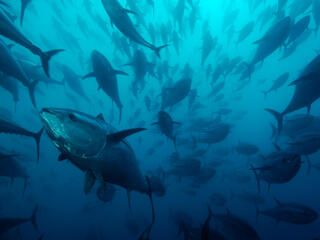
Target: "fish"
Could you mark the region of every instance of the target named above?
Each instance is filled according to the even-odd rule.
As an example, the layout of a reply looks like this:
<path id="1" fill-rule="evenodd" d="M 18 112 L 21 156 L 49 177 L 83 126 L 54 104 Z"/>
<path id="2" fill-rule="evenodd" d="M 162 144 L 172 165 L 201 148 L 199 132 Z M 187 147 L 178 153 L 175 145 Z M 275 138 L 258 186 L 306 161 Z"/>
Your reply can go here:
<path id="1" fill-rule="evenodd" d="M 171 107 L 175 105 L 180 102 L 187 97 L 191 89 L 191 85 L 192 81 L 189 77 L 184 79 L 179 80 L 181 81 L 176 82 L 172 88 L 164 88 L 161 95 L 162 96 L 162 100 L 161 109 L 163 110 L 169 107 Z"/>
<path id="2" fill-rule="evenodd" d="M 34 138 L 37 148 L 37 161 L 39 164 L 40 146 L 40 141 L 44 128 L 41 128 L 40 131 L 35 133 L 25 129 L 14 123 L 10 121 L 8 121 L 4 119 L 0 119 L 0 133 L 5 134 L 12 134 L 25 136 Z"/>
<path id="3" fill-rule="evenodd" d="M 296 203 L 285 203 L 278 201 L 280 200 L 275 199 L 275 200 L 278 205 L 270 209 L 265 210 L 261 210 L 257 209 L 257 219 L 260 214 L 270 217 L 274 219 L 278 222 L 282 222 L 281 221 L 299 225 L 309 224 L 315 221 L 318 217 L 318 213 L 312 209 L 304 205 Z"/>
<path id="4" fill-rule="evenodd" d="M 30 218 L 0 218 L 0 235 L 2 235 L 11 229 L 16 227 L 22 224 L 29 222 L 31 222 L 34 228 L 38 231 L 37 219 L 36 218 L 37 213 L 38 209 L 38 206 L 36 206 Z"/>
<path id="5" fill-rule="evenodd" d="M 2 35 L 7 38 L 17 43 L 31 51 L 33 54 L 38 55 L 41 59 L 42 66 L 48 77 L 49 75 L 49 62 L 53 56 L 63 51 L 63 49 L 58 49 L 45 52 L 41 50 L 38 46 L 35 45 L 22 34 L 7 16 L 1 9 L 0 11 L 0 35 Z"/>
<path id="6" fill-rule="evenodd" d="M 36 109 L 35 90 L 35 89 L 39 81 L 35 81 L 31 82 L 20 64 L 12 53 L 8 46 L 1 40 L 0 41 L 0 71 L 1 71 L 5 74 L 14 78 L 18 80 L 26 87 L 27 87 L 30 98 L 33 105 Z M 1 21 L 1 13 L 0 15 L 0 23 Z"/>
<path id="7" fill-rule="evenodd" d="M 181 123 L 173 121 L 171 117 L 168 113 L 164 111 L 160 111 L 158 114 L 158 121 L 152 124 L 153 125 L 158 125 L 162 134 L 163 134 L 173 141 L 175 148 L 177 147 L 176 140 L 176 134 L 175 136 L 173 132 L 174 130 L 174 125 L 176 124 L 180 125 Z"/>
<path id="8" fill-rule="evenodd" d="M 81 83 L 81 76 L 74 72 L 73 69 L 72 69 L 66 65 L 62 64 L 60 64 L 59 67 L 61 71 L 63 74 L 63 78 L 62 82 L 66 85 L 67 85 L 75 92 L 88 102 L 92 102 L 91 101 L 86 94 L 84 89 Z"/>
<path id="9" fill-rule="evenodd" d="M 262 62 L 270 55 L 280 47 L 281 47 L 288 37 L 290 32 L 292 21 L 290 17 L 285 17 L 285 18 L 274 24 L 265 34 L 262 38 L 254 42 L 254 44 L 258 45 L 257 48 L 255 55 L 248 67 L 252 72 L 252 69 L 257 63 Z"/>
<path id="10" fill-rule="evenodd" d="M 256 146 L 252 144 L 241 142 L 239 142 L 237 146 L 236 145 L 235 149 L 239 154 L 244 155 L 249 157 L 250 156 L 257 154 L 259 152 L 259 148 Z"/>
<path id="11" fill-rule="evenodd" d="M 271 184 L 282 184 L 290 182 L 297 174 L 301 167 L 301 156 L 297 154 L 291 153 L 286 152 L 285 150 L 281 150 L 277 145 L 278 150 L 266 156 L 262 156 L 264 162 L 258 167 L 253 167 L 251 164 L 251 169 L 254 173 L 256 178 L 258 191 L 260 193 L 261 191 L 260 180 L 263 180 L 268 183 L 268 188 L 270 191 Z"/>
<path id="12" fill-rule="evenodd" d="M 253 21 L 252 21 L 248 23 L 240 30 L 237 42 L 235 43 L 238 44 L 244 41 L 252 32 L 254 28 L 254 26 L 255 26 Z"/>
<path id="13" fill-rule="evenodd" d="M 286 83 L 289 78 L 290 74 L 287 72 L 281 75 L 274 81 L 272 86 L 268 90 L 264 91 L 263 92 L 264 96 L 267 97 L 267 96 L 270 92 L 275 91 L 281 87 Z"/>
<path id="14" fill-rule="evenodd" d="M 212 216 L 215 220 L 217 229 L 218 229 L 222 236 L 229 240 L 256 240 L 260 239 L 259 235 L 258 234 L 254 228 L 246 221 L 232 214 L 228 210 L 227 214 L 217 214 L 213 213 Z"/>
<path id="15" fill-rule="evenodd" d="M 285 46 L 289 46 L 292 43 L 304 33 L 308 28 L 311 18 L 309 15 L 304 17 L 297 22 L 291 27 L 290 34 L 289 34 L 287 42 L 286 41 Z"/>
<path id="16" fill-rule="evenodd" d="M 305 68 L 300 75 L 298 79 L 291 83 L 290 86 L 295 86 L 295 91 L 293 96 L 290 102 L 283 112 L 281 113 L 271 109 L 267 108 L 265 110 L 275 117 L 278 123 L 278 132 L 280 133 L 283 127 L 283 117 L 288 114 L 305 107 L 307 107 L 308 114 L 310 112 L 311 106 L 320 96 L 320 83 L 319 79 L 320 75 L 319 69 L 320 63 L 320 54 L 310 62 Z"/>
<path id="17" fill-rule="evenodd" d="M 129 136 L 145 130 L 144 128 L 138 128 L 118 131 L 105 121 L 101 113 L 95 117 L 74 110 L 54 108 L 45 108 L 40 111 L 40 116 L 46 131 L 51 140 L 61 153 L 59 157 L 59 161 L 68 160 L 74 165 L 85 173 L 85 178 L 84 193 L 88 194 L 92 188 L 97 178 L 103 184 L 109 183 L 122 187 L 127 190 L 128 196 L 128 201 L 130 204 L 130 192 L 134 191 L 146 194 L 148 195 L 152 204 L 153 214 L 154 217 L 153 203 L 151 193 L 157 191 L 157 186 L 150 186 L 149 177 L 144 177 L 139 166 L 132 147 L 126 142 L 125 138 Z"/>
<path id="18" fill-rule="evenodd" d="M 83 77 L 83 79 L 91 77 L 97 78 L 96 79 L 98 83 L 98 89 L 102 89 L 112 100 L 114 102 L 115 102 L 119 109 L 119 122 L 121 121 L 122 111 L 123 106 L 120 100 L 119 93 L 117 78 L 117 75 L 123 75 L 128 76 L 128 74 L 122 71 L 117 70 L 113 69 L 112 65 L 111 64 L 106 57 L 96 50 L 94 50 L 91 55 L 91 57 L 93 68 L 93 72 Z"/>
<path id="19" fill-rule="evenodd" d="M 128 15 L 128 13 L 132 14 L 136 14 L 134 11 L 123 8 L 117 0 L 101 0 L 102 3 L 105 10 L 109 16 L 111 21 L 111 26 L 115 25 L 121 33 L 122 33 L 131 40 L 154 51 L 156 55 L 160 58 L 160 51 L 164 48 L 168 46 L 167 44 L 159 47 L 157 47 L 150 43 L 145 40 L 137 31 Z"/>

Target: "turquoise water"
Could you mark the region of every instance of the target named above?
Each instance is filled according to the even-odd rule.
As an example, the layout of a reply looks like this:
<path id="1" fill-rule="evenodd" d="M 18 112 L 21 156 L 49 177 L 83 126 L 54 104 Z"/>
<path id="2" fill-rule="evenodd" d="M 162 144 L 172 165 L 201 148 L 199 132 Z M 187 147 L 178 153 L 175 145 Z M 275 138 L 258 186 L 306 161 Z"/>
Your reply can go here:
<path id="1" fill-rule="evenodd" d="M 122 0 L 118 2 L 123 8 L 110 8 L 115 1 L 72 0 L 44 1 L 38 0 L 21 1 L 27 4 L 22 25 L 20 0 L 3 0 L 1 6 L 0 33 L 2 41 L 0 91 L 0 118 L 36 133 L 44 126 L 46 131 L 41 137 L 39 163 L 37 163 L 36 144 L 32 138 L 13 134 L 1 127 L 0 141 L 1 154 L 15 154 L 2 158 L 14 161 L 25 170 L 22 178 L 13 176 L 17 170 L 6 161 L 2 161 L 0 210 L 0 218 L 29 218 L 35 206 L 39 206 L 36 216 L 38 230 L 29 222 L 0 233 L 4 239 L 38 239 L 42 234 L 44 239 L 137 239 L 152 220 L 150 201 L 146 192 L 130 189 L 131 210 L 128 205 L 126 186 L 118 184 L 121 180 L 106 181 L 109 175 L 128 177 L 121 169 L 137 169 L 142 178 L 155 176 L 167 190 L 160 197 L 152 187 L 155 219 L 149 239 L 208 239 L 201 233 L 208 214 L 207 205 L 211 207 L 213 215 L 209 222 L 211 231 L 215 230 L 228 239 L 251 239 L 244 232 L 230 236 L 237 227 L 222 228 L 217 214 L 226 214 L 227 218 L 235 215 L 254 229 L 261 239 L 317 239 L 319 219 L 303 224 L 296 224 L 282 219 L 274 220 L 263 211 L 280 206 L 275 199 L 283 203 L 297 203 L 318 212 L 320 196 L 318 192 L 319 171 L 318 162 L 319 136 L 318 65 L 301 80 L 302 72 L 310 62 L 318 56 L 317 8 L 319 0 L 260 1 L 256 0 L 162 0 Z M 77 155 L 83 158 L 84 153 L 97 154 L 96 146 L 121 146 L 136 156 L 136 162 L 124 161 L 119 169 L 107 164 L 108 174 L 101 176 L 101 166 L 90 166 L 84 170 L 64 153 L 66 160 L 58 161 L 61 151 L 59 144 L 65 134 L 73 137 L 70 141 L 78 146 Z M 293 156 L 278 156 L 279 152 L 295 154 L 301 166 L 291 179 L 283 183 L 272 183 L 269 191 L 267 182 L 261 179 L 261 192 L 257 193 L 256 174 L 273 173 L 275 161 L 284 165 L 282 171 L 288 171 Z M 49 127 L 59 129 L 64 119 L 51 126 L 45 125 L 43 109 L 61 108 L 80 112 L 80 116 L 67 114 L 71 122 L 54 145 Z M 313 95 L 310 117 L 304 105 L 285 115 L 282 130 L 274 117 L 264 109 L 269 108 L 282 113 L 291 101 L 296 90 L 306 85 L 299 103 Z M 47 77 L 35 46 L 43 52 L 56 49 L 64 50 L 51 58 Z M 162 133 L 158 117 L 159 111 L 165 111 L 173 118 L 167 122 L 173 129 L 169 137 Z M 125 138 L 131 147 L 110 133 L 137 128 L 147 128 Z M 96 69 L 92 51 L 96 51 L 111 63 L 112 71 L 105 65 Z M 289 76 L 276 90 L 264 95 L 279 77 L 287 72 Z M 257 64 L 253 60 L 259 50 L 268 51 L 278 41 L 278 45 Z M 116 190 L 105 193 L 105 203 L 97 193 L 102 183 Z M 120 103 L 110 97 L 111 82 L 116 84 Z M 87 195 L 83 192 L 89 180 L 92 172 L 96 182 Z M 250 23 L 252 27 L 241 42 L 237 43 L 242 29 Z M 303 123 L 290 130 L 288 120 L 297 119 L 298 115 Z M 293 220 L 302 216 L 293 215 L 294 206 L 281 215 Z M 119 24 L 127 30 L 131 27 L 124 21 L 127 16 L 135 32 L 119 32 Z M 36 82 L 33 105 L 27 85 Z M 279 33 L 280 24 L 287 15 L 291 23 Z M 310 22 L 298 29 L 297 22 L 310 15 Z M 105 130 L 101 117 L 115 128 Z M 18 42 L 18 33 L 33 44 Z M 191 86 L 175 85 L 186 79 L 191 82 Z M 180 98 L 167 107 L 163 104 L 173 98 Z M 159 58 L 153 48 L 168 45 L 161 49 Z M 66 148 L 73 152 L 73 147 L 64 139 Z M 120 152 L 111 159 L 123 160 Z M 12 38 L 8 31 L 13 29 L 18 30 Z M 282 60 L 283 55 L 292 49 L 291 54 Z M 14 87 L 7 91 L 8 80 Z M 87 122 L 94 123 L 87 132 Z M 90 122 L 81 113 L 91 116 Z M 96 72 L 86 79 L 82 78 L 92 72 Z M 178 220 L 182 211 L 184 221 Z M 283 1 L 284 5 L 278 12 L 278 7 Z M 86 134 L 96 129 L 95 135 Z M 300 79 L 297 85 L 289 84 Z M 147 189 L 147 182 L 142 186 Z"/>

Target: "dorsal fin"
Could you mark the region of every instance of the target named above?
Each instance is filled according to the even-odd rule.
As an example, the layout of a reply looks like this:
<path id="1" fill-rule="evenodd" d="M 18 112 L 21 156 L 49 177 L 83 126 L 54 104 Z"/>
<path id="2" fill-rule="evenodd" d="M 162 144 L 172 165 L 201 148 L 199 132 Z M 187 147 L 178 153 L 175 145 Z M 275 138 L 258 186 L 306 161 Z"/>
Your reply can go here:
<path id="1" fill-rule="evenodd" d="M 58 161 L 62 161 L 67 159 L 67 157 L 63 154 L 61 153 L 58 158 Z"/>
<path id="2" fill-rule="evenodd" d="M 311 73 L 311 74 L 301 77 L 289 84 L 289 86 L 297 85 L 301 83 L 307 83 L 318 79 L 318 75 L 314 73 Z"/>
<path id="3" fill-rule="evenodd" d="M 105 122 L 105 121 L 104 117 L 102 113 L 99 114 L 99 116 L 98 114 L 96 118 L 100 120 Z"/>
<path id="4" fill-rule="evenodd" d="M 142 131 L 147 130 L 144 128 L 133 128 L 135 129 L 130 129 L 121 131 L 111 134 L 107 135 L 107 142 L 110 142 L 115 144 L 120 142 L 127 137 L 134 134 L 139 132 Z"/>

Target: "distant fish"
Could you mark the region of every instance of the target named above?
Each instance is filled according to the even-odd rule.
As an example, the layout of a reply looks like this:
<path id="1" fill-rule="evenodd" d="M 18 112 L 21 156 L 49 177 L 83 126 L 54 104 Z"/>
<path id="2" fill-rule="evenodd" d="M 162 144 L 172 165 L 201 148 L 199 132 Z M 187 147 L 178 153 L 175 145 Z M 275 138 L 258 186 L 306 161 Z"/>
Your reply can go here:
<path id="1" fill-rule="evenodd" d="M 295 91 L 293 96 L 290 102 L 286 108 L 281 114 L 271 109 L 264 109 L 273 115 L 276 119 L 278 123 L 278 131 L 281 132 L 283 125 L 283 117 L 288 114 L 305 107 L 307 107 L 308 114 L 310 112 L 311 106 L 320 96 L 320 54 L 310 62 L 305 68 L 300 75 L 299 78 L 290 84 L 291 86 L 295 86 Z"/>
<path id="2" fill-rule="evenodd" d="M 39 81 L 35 81 L 31 82 L 29 78 L 24 71 L 21 65 L 17 60 L 8 47 L 1 39 L 0 42 L 0 71 L 7 75 L 17 79 L 18 80 L 26 87 L 27 87 L 31 102 L 36 109 L 35 90 L 35 89 Z M 0 22 L 1 20 L 1 13 L 0 15 Z M 1 26 L 1 21 L 0 24 Z"/>
<path id="3" fill-rule="evenodd" d="M 270 92 L 275 91 L 282 87 L 287 81 L 289 78 L 290 74 L 288 72 L 286 73 L 285 73 L 281 75 L 274 81 L 272 86 L 271 87 L 271 88 L 266 91 L 263 91 L 264 96 L 266 97 Z"/>
<path id="4" fill-rule="evenodd" d="M 62 50 L 62 49 L 49 51 L 47 52 L 43 52 L 40 48 L 36 46 L 25 37 L 16 27 L 2 10 L 0 10 L 0 34 L 9 39 L 17 43 L 30 50 L 33 54 L 38 55 L 41 59 L 42 65 L 46 74 L 49 76 L 49 62 L 52 57 L 57 54 L 64 50 Z"/>
<path id="5" fill-rule="evenodd" d="M 43 128 L 38 132 L 37 133 L 31 132 L 17 125 L 16 124 L 3 119 L 0 119 L 0 133 L 11 134 L 13 134 L 25 136 L 32 137 L 34 138 L 37 146 L 37 162 L 39 162 L 40 144 L 40 139 L 44 129 Z"/>
<path id="6" fill-rule="evenodd" d="M 38 206 L 37 205 L 33 212 L 31 217 L 29 218 L 0 218 L 0 236 L 7 232 L 7 231 L 27 222 L 31 222 L 36 230 L 38 231 L 38 226 L 36 220 L 36 215 L 38 210 Z"/>
<path id="7" fill-rule="evenodd" d="M 117 78 L 117 75 L 128 75 L 127 73 L 117 70 L 115 70 L 105 56 L 104 56 L 99 52 L 95 50 L 94 50 L 91 55 L 91 59 L 93 67 L 93 72 L 89 74 L 82 78 L 95 77 L 98 83 L 98 89 L 102 89 L 116 104 L 119 108 L 120 113 L 119 116 L 119 122 L 121 121 L 122 109 L 123 106 L 120 100 L 119 93 Z"/>
<path id="8" fill-rule="evenodd" d="M 274 200 L 277 202 L 277 206 L 273 208 L 265 210 L 261 210 L 257 209 L 257 217 L 261 214 L 270 217 L 274 219 L 278 222 L 282 222 L 281 221 L 299 225 L 308 224 L 310 224 L 314 222 L 318 217 L 318 213 L 316 212 L 312 209 L 306 206 L 300 204 L 294 203 L 283 203 L 276 199 Z"/>
<path id="9" fill-rule="evenodd" d="M 153 125 L 158 125 L 162 133 L 166 136 L 173 141 L 175 147 L 176 149 L 176 135 L 174 135 L 174 124 L 180 124 L 180 123 L 173 121 L 170 115 L 167 113 L 163 111 L 160 111 L 158 114 L 158 120 L 157 122 L 152 124 Z"/>
<path id="10" fill-rule="evenodd" d="M 120 32 L 121 32 L 131 40 L 150 49 L 154 51 L 159 58 L 160 56 L 160 51 L 164 48 L 168 46 L 169 45 L 165 45 L 158 47 L 156 47 L 150 43 L 147 42 L 137 31 L 133 24 L 128 15 L 128 13 L 135 14 L 136 14 L 134 11 L 126 9 L 121 6 L 117 0 L 101 0 L 104 7 L 104 8 L 109 16 L 111 21 L 111 25 L 113 26 L 113 24 L 118 28 Z"/>

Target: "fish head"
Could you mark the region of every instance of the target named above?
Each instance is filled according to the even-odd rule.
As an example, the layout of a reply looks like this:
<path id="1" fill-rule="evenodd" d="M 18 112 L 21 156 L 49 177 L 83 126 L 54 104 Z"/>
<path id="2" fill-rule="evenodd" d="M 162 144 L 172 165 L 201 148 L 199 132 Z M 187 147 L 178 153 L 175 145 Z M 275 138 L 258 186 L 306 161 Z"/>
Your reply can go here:
<path id="1" fill-rule="evenodd" d="M 303 217 L 305 221 L 306 222 L 310 223 L 315 221 L 315 219 L 316 221 L 318 217 L 318 213 L 312 209 L 308 208 L 304 208 L 303 211 Z"/>
<path id="2" fill-rule="evenodd" d="M 106 143 L 106 131 L 101 122 L 97 119 L 76 111 L 66 109 L 50 108 L 45 108 L 40 112 L 40 116 L 44 125 L 46 131 L 56 147 L 68 158 L 90 158 L 95 156 L 102 151 Z"/>

